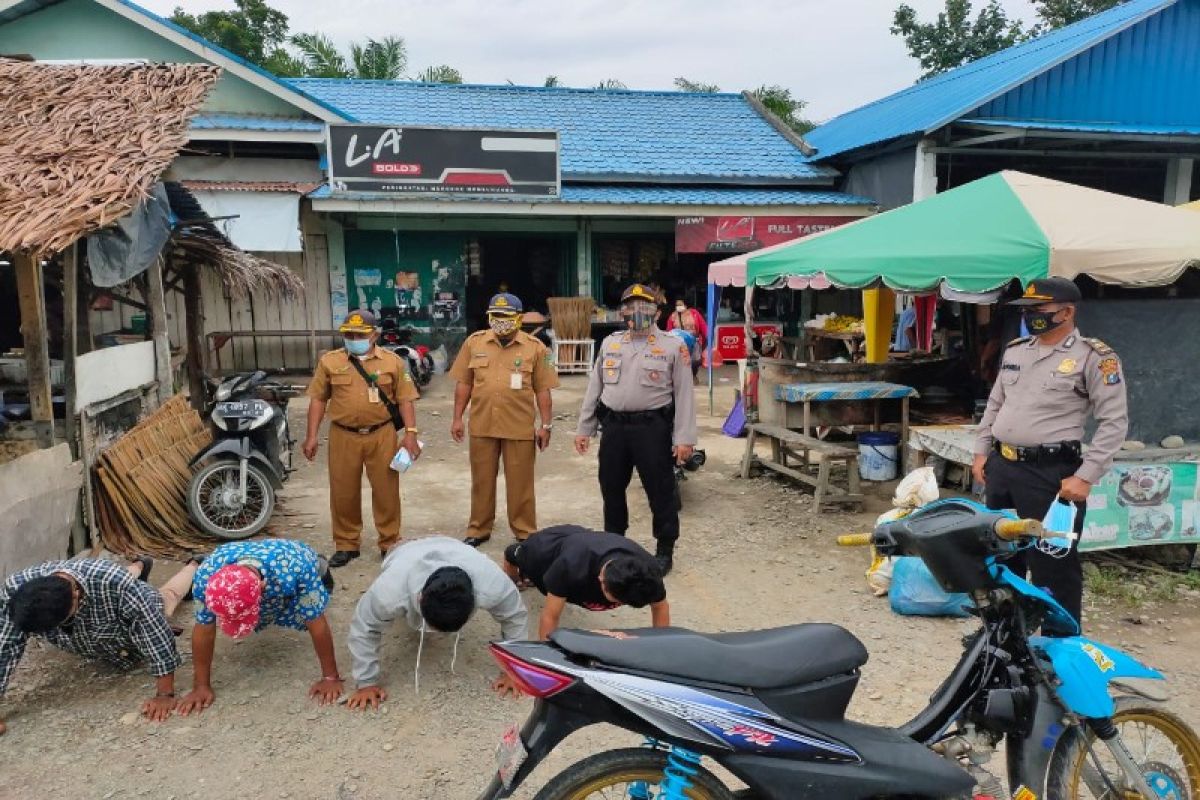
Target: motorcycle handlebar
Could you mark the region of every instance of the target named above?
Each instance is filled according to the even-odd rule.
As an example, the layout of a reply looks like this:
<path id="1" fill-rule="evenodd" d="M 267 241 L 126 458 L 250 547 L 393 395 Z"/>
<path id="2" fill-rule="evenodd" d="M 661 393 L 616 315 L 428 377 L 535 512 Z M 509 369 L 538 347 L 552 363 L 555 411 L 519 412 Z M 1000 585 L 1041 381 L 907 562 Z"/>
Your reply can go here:
<path id="1" fill-rule="evenodd" d="M 1040 539 L 1051 538 L 1040 521 L 1032 519 L 1001 519 L 994 524 L 994 531 L 999 539 L 1006 541 L 1014 541 L 1024 538 L 1036 538 Z"/>

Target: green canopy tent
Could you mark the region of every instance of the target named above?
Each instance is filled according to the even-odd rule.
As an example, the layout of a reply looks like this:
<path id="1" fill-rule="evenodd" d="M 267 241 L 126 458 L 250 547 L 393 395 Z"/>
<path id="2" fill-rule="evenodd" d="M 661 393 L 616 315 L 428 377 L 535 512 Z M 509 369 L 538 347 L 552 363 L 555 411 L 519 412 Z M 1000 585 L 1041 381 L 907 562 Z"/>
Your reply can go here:
<path id="1" fill-rule="evenodd" d="M 1193 213 L 1150 202 L 1006 170 L 933 197 L 801 240 L 792 245 L 747 258 L 746 284 L 750 286 L 779 286 L 801 279 L 823 279 L 840 288 L 867 288 L 882 285 L 904 292 L 936 291 L 982 295 L 1000 289 L 1016 277 L 1024 284 L 1039 277 L 1088 275 L 1102 283 L 1130 286 L 1152 286 L 1172 283 L 1185 268 L 1200 262 L 1200 228 Z"/>

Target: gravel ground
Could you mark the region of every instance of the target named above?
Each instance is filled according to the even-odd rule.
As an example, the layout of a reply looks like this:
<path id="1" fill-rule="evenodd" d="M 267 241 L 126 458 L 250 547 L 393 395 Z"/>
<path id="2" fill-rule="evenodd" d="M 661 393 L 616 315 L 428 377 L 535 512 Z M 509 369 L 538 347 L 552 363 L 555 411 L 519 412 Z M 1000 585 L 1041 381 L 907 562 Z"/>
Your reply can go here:
<path id="1" fill-rule="evenodd" d="M 275 628 L 237 643 L 221 638 L 214 669 L 215 705 L 201 715 L 155 724 L 142 721 L 135 712 L 154 687 L 146 674 L 118 674 L 33 644 L 0 707 L 10 731 L 0 742 L 0 800 L 46 796 L 73 798 L 327 798 L 365 800 L 401 798 L 474 798 L 491 777 L 494 745 L 504 728 L 527 715 L 531 700 L 499 700 L 487 688 L 497 670 L 484 645 L 498 630 L 485 614 L 466 626 L 455 673 L 450 672 L 452 637 L 427 638 L 419 696 L 413 692 L 416 634 L 398 625 L 384 641 L 385 683 L 391 698 L 378 712 L 353 713 L 340 706 L 319 708 L 305 697 L 319 670 L 307 636 Z M 846 626 L 866 643 L 872 654 L 850 712 L 855 719 L 896 725 L 917 711 L 951 667 L 969 621 L 900 618 L 864 587 L 865 552 L 835 547 L 838 533 L 866 530 L 887 504 L 881 493 L 862 514 L 812 514 L 809 496 L 772 479 L 735 479 L 743 443 L 719 436 L 720 415 L 699 420 L 710 463 L 684 486 L 683 533 L 669 587 L 674 623 L 709 631 L 737 630 L 807 621 L 832 621 Z M 1087 605 L 1089 633 L 1167 671 L 1175 694 L 1173 708 L 1200 727 L 1200 669 L 1196 663 L 1200 634 L 1193 596 L 1172 604 L 1129 609 Z M 449 439 L 451 385 L 441 377 L 426 391 L 418 412 L 428 451 L 404 482 L 404 536 L 459 535 L 465 525 L 469 486 L 466 450 Z M 571 449 L 571 432 L 585 380 L 569 375 L 555 397 L 561 418 L 550 450 L 538 463 L 540 523 L 601 524 L 594 452 L 581 458 Z M 285 489 L 274 531 L 330 552 L 324 454 L 313 465 L 303 464 Z M 342 644 L 356 601 L 379 567 L 369 524 L 362 558 L 336 573 L 339 585 L 329 610 L 343 675 L 349 672 L 349 658 Z M 637 739 L 621 731 L 597 727 L 577 733 L 542 765 L 518 797 L 527 797 L 572 761 L 603 748 L 636 744 Z M 626 609 L 599 615 L 568 608 L 565 626 L 616 627 L 646 625 L 647 614 Z M 646 504 L 634 479 L 631 535 L 652 548 Z M 511 537 L 502 521 L 484 551 L 497 559 Z M 728 380 L 717 389 L 717 409 L 728 409 L 732 392 Z M 303 431 L 303 399 L 291 407 L 296 430 Z M 189 662 L 178 673 L 181 692 L 191 685 Z M 536 593 L 525 593 L 535 619 L 541 602 Z M 176 621 L 190 628 L 190 607 L 183 606 Z M 164 580 L 172 568 L 160 564 L 154 580 Z M 191 662 L 187 632 L 179 643 Z"/>

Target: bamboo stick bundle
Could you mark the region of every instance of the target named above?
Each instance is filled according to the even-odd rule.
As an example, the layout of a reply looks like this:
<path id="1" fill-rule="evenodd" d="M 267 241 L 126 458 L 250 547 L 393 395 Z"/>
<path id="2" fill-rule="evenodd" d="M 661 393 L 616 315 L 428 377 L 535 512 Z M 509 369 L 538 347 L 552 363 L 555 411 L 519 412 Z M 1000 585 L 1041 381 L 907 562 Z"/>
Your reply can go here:
<path id="1" fill-rule="evenodd" d="M 595 304 L 591 297 L 553 297 L 548 299 L 551 325 L 557 339 L 578 340 L 590 338 L 592 317 L 595 309 Z M 555 354 L 558 361 L 576 362 L 580 359 L 580 348 L 576 345 L 567 345 L 565 354 L 561 352 Z"/>

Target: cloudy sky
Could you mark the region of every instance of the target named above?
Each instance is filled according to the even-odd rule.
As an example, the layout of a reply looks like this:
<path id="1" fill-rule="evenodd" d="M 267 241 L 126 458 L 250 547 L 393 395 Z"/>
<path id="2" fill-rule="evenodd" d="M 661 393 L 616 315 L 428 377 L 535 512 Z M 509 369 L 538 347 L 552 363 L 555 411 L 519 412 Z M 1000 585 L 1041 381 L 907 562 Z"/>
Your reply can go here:
<path id="1" fill-rule="evenodd" d="M 448 64 L 460 70 L 466 82 L 540 84 L 548 74 L 558 75 L 564 85 L 589 86 L 613 77 L 636 89 L 668 89 L 677 75 L 734 90 L 779 83 L 809 102 L 808 117 L 821 121 L 912 83 L 918 67 L 888 29 L 896 0 L 501 0 L 276 0 L 271 4 L 289 14 L 292 31 L 322 31 L 341 44 L 371 36 L 401 35 L 408 43 L 410 68 L 414 72 L 432 64 Z M 232 0 L 138 0 L 156 12 L 167 16 L 177 4 L 192 12 L 233 6 Z M 1031 18 L 1029 0 L 1001 0 L 1012 15 Z M 945 6 L 943 0 L 907 0 L 925 16 Z"/>

